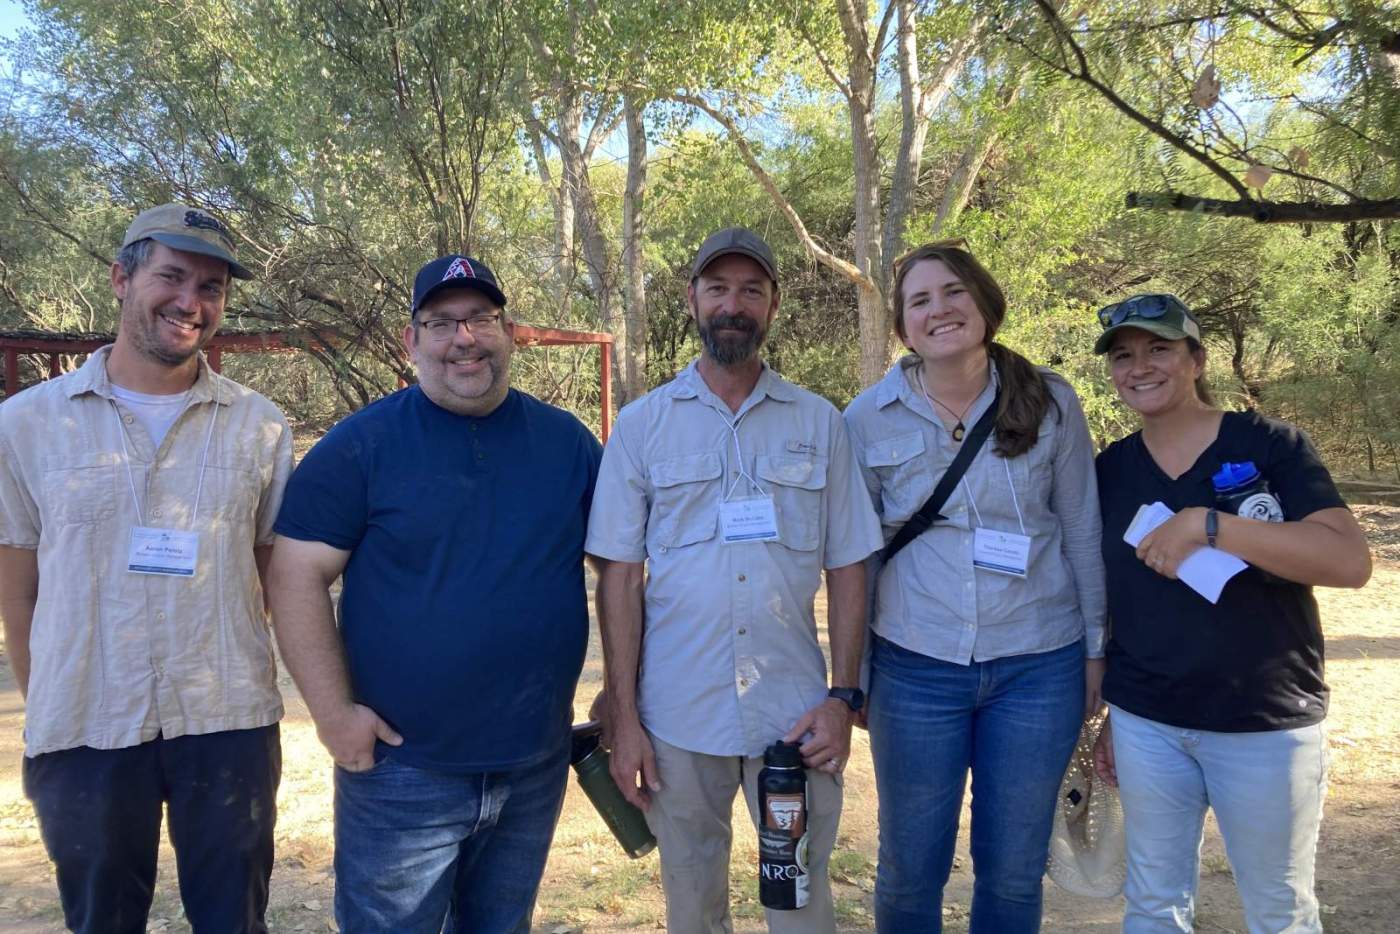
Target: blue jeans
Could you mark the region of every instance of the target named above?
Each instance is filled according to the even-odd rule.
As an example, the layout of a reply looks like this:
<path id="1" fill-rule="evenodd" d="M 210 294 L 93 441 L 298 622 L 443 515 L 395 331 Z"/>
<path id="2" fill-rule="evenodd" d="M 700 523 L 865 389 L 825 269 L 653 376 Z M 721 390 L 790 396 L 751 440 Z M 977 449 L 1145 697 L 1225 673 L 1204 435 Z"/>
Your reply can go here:
<path id="1" fill-rule="evenodd" d="M 551 839 L 562 807 L 568 772 L 567 749 L 542 764 L 507 772 L 460 774 L 426 771 L 395 761 L 392 752 L 365 772 L 335 771 L 335 914 L 344 934 L 408 934 L 450 932 L 469 934 L 527 934 Z"/>
<path id="2" fill-rule="evenodd" d="M 1213 807 L 1251 934 L 1319 934 L 1322 930 L 1313 886 L 1315 853 L 1326 787 L 1327 749 L 1323 724 L 1287 730 L 1229 733 L 1188 730 L 1145 719 L 1111 706 L 1112 738 L 1127 840 L 1126 912 L 1122 929 L 1130 934 L 1192 931 L 1205 809 Z"/>
<path id="3" fill-rule="evenodd" d="M 278 725 L 153 740 L 112 751 L 81 746 L 24 759 L 23 786 L 34 806 L 44 843 L 55 868 L 66 927 L 80 934 L 134 934 L 144 932 L 154 892 L 163 804 L 168 810 L 168 832 L 174 849 L 181 900 L 195 934 L 262 934 L 269 891 L 281 754 Z"/>
<path id="4" fill-rule="evenodd" d="M 972 770 L 971 852 L 975 876 L 970 934 L 1016 934 L 1039 931 L 1044 873 L 1056 796 L 1082 724 L 1084 697 L 1083 647 L 1078 642 L 1057 650 L 960 665 L 927 657 L 875 636 L 872 655 L 869 730 L 879 798 L 879 854 L 875 898 L 876 929 L 883 934 L 941 932 L 943 891 L 951 870 L 966 776 Z"/>

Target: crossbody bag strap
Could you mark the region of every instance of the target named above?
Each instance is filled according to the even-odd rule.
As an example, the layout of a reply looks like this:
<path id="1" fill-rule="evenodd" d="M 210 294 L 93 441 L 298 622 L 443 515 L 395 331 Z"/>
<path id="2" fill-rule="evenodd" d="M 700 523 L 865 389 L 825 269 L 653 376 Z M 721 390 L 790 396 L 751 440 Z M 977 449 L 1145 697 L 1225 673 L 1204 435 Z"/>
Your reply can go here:
<path id="1" fill-rule="evenodd" d="M 937 521 L 946 520 L 939 512 L 993 430 L 999 409 L 1000 393 L 999 388 L 991 404 L 972 429 L 931 495 L 919 510 L 909 518 L 882 552 L 883 563 L 888 564 L 897 553 L 913 540 L 926 531 Z"/>

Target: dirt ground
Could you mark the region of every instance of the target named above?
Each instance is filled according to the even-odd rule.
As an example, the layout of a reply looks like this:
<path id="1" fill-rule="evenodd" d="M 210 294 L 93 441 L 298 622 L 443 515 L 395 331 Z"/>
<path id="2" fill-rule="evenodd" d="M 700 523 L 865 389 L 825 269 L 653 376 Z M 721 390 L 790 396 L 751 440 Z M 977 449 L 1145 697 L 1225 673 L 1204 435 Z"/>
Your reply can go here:
<path id="1" fill-rule="evenodd" d="M 1328 642 L 1328 677 L 1334 691 L 1329 721 L 1332 758 L 1331 785 L 1319 848 L 1317 885 L 1328 930 L 1334 934 L 1390 934 L 1400 926 L 1400 678 L 1400 508 L 1356 507 L 1373 543 L 1377 570 L 1363 591 L 1318 590 Z M 630 862 L 620 851 L 578 788 L 571 785 L 537 907 L 535 934 L 653 930 L 665 928 L 656 855 Z M 290 680 L 282 676 L 288 711 L 283 727 L 284 760 L 269 925 L 274 932 L 336 930 L 332 915 L 330 764 Z M 20 790 L 22 705 L 6 664 L 0 664 L 0 930 L 25 934 L 63 930 L 52 877 L 30 806 Z M 841 931 L 869 932 L 876 849 L 876 800 L 866 737 L 858 732 L 847 776 L 845 810 L 833 867 Z M 1198 931 L 1220 934 L 1245 930 L 1220 838 L 1211 824 L 1205 841 Z M 1045 932 L 1107 932 L 1117 930 L 1120 901 L 1073 897 L 1046 882 Z M 735 817 L 736 837 L 732 866 L 732 900 L 737 932 L 763 931 L 754 875 L 756 847 L 740 803 Z M 169 845 L 164 847 L 150 931 L 188 931 L 180 909 Z M 966 931 L 972 872 L 963 840 L 944 908 L 949 932 Z M 602 678 L 596 633 L 576 702 L 577 719 L 582 720 Z"/>

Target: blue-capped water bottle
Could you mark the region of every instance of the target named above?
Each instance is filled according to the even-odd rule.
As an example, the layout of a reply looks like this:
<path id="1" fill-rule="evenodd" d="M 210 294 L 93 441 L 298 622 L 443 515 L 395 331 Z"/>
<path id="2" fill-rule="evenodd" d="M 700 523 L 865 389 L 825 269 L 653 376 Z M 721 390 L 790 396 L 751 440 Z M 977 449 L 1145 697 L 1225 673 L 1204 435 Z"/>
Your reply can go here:
<path id="1" fill-rule="evenodd" d="M 1283 522 L 1285 518 L 1281 503 L 1271 490 L 1268 483 L 1252 461 L 1236 463 L 1223 463 L 1212 479 L 1218 509 L 1246 518 L 1272 522 Z"/>
<path id="2" fill-rule="evenodd" d="M 1218 510 L 1235 514 L 1243 518 L 1272 522 L 1285 522 L 1285 516 L 1281 503 L 1271 490 L 1268 483 L 1252 461 L 1236 463 L 1223 463 L 1219 471 L 1211 476 Z M 1255 567 L 1262 580 L 1271 583 L 1282 583 L 1283 579 Z"/>

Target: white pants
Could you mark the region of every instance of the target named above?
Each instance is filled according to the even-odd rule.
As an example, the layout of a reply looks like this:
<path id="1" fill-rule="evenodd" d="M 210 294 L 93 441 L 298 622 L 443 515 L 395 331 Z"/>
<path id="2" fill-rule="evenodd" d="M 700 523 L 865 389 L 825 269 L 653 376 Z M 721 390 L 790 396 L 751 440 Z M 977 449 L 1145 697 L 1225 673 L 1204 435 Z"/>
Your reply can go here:
<path id="1" fill-rule="evenodd" d="M 1144 719 L 1111 706 L 1113 748 L 1126 827 L 1127 859 L 1125 934 L 1192 931 L 1205 809 L 1214 809 L 1251 934 L 1311 934 L 1323 931 L 1313 890 L 1314 860 L 1326 786 L 1328 752 L 1323 724 L 1288 730 L 1236 733 L 1187 730 Z"/>

